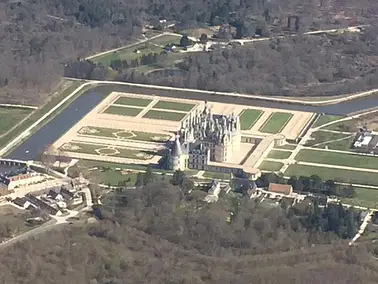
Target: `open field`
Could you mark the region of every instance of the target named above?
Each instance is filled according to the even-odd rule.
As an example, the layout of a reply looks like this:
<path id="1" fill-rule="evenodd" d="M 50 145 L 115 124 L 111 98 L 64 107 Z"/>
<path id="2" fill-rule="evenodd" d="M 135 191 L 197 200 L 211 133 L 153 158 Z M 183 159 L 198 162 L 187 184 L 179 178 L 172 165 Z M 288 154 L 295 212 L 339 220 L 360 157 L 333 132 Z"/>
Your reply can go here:
<path id="1" fill-rule="evenodd" d="M 259 167 L 260 170 L 265 171 L 278 171 L 282 168 L 283 164 L 284 163 L 269 161 L 263 161 Z"/>
<path id="2" fill-rule="evenodd" d="M 153 119 L 164 120 L 177 121 L 181 121 L 186 115 L 186 113 L 167 112 L 163 111 L 154 110 L 150 110 L 142 117 L 144 118 L 148 118 Z"/>
<path id="3" fill-rule="evenodd" d="M 329 132 L 323 131 L 316 131 L 311 134 L 312 139 L 314 140 L 308 140 L 306 144 L 306 146 L 314 146 L 314 145 L 319 148 L 325 148 L 326 145 L 329 149 L 331 149 L 349 151 L 353 140 L 354 139 L 354 135 L 350 135 L 346 134 Z M 335 140 L 339 140 L 340 141 L 333 141 Z M 320 145 L 315 145 L 319 143 Z"/>
<path id="4" fill-rule="evenodd" d="M 168 101 L 160 100 L 152 107 L 155 109 L 173 110 L 182 111 L 190 111 L 195 105 L 196 104 L 191 104 L 185 103 Z"/>
<path id="5" fill-rule="evenodd" d="M 280 132 L 289 121 L 293 115 L 289 113 L 275 112 L 268 119 L 260 129 L 261 132 L 268 133 L 276 133 Z"/>
<path id="6" fill-rule="evenodd" d="M 113 103 L 116 104 L 126 105 L 133 106 L 137 106 L 144 107 L 148 105 L 148 104 L 152 102 L 152 99 L 146 99 L 130 97 L 120 97 Z"/>
<path id="7" fill-rule="evenodd" d="M 15 138 L 19 135 L 54 107 L 61 101 L 67 97 L 84 82 L 78 81 L 72 81 L 68 79 L 64 79 L 61 84 L 59 84 L 53 93 L 50 100 L 46 102 L 43 106 L 36 110 L 21 124 L 16 127 L 11 131 L 2 137 L 0 139 L 0 148 L 1 148 L 8 144 L 11 140 Z M 58 113 L 70 104 L 74 100 L 87 89 L 84 89 L 78 93 L 65 103 L 57 110 L 52 113 L 45 122 L 40 124 L 34 131 L 36 131 L 44 125 Z"/>
<path id="8" fill-rule="evenodd" d="M 111 138 L 126 139 L 142 141 L 153 142 L 167 142 L 171 136 L 166 135 L 136 131 L 129 130 L 115 129 L 99 127 L 84 127 L 79 130 L 79 134 L 86 135 L 97 136 Z"/>
<path id="9" fill-rule="evenodd" d="M 105 54 L 97 57 L 92 58 L 91 60 L 96 63 L 101 63 L 106 66 L 110 66 L 111 61 L 119 59 L 120 60 L 130 60 L 134 59 L 139 58 L 143 55 L 146 55 L 150 53 L 156 53 L 160 54 L 163 50 L 163 47 L 169 43 L 173 43 L 177 44 L 180 40 L 180 37 L 169 35 L 163 35 L 159 37 L 140 44 L 136 44 L 132 46 L 124 48 L 114 52 Z M 139 49 L 139 53 L 134 52 Z"/>
<path id="10" fill-rule="evenodd" d="M 273 150 L 271 150 L 268 155 L 267 158 L 276 159 L 286 159 L 290 157 L 291 153 L 292 152 L 287 151 Z"/>
<path id="11" fill-rule="evenodd" d="M 328 151 L 321 151 L 306 149 L 304 149 L 299 152 L 295 158 L 297 161 L 301 161 L 321 164 L 325 164 L 343 166 L 359 168 L 374 169 L 378 169 L 378 158 L 371 156 L 365 156 L 353 154 L 336 153 Z"/>
<path id="12" fill-rule="evenodd" d="M 263 111 L 254 109 L 245 109 L 247 110 L 243 110 L 241 116 L 240 114 L 240 118 L 241 130 L 248 130 L 252 128 L 252 127 L 257 121 L 261 116 L 263 113 Z"/>
<path id="13" fill-rule="evenodd" d="M 157 153 L 155 153 L 138 149 L 129 149 L 118 147 L 109 147 L 106 145 L 101 145 L 81 143 L 71 142 L 72 143 L 67 143 L 63 145 L 60 149 L 65 152 L 72 152 L 88 154 L 95 155 L 99 155 L 119 157 L 123 158 L 143 160 L 148 160 Z"/>
<path id="14" fill-rule="evenodd" d="M 332 179 L 332 180 L 341 182 L 350 183 L 370 185 L 378 185 L 378 174 L 376 173 L 365 172 L 349 170 L 345 170 L 341 169 L 320 167 L 311 166 L 295 164 L 289 166 L 285 173 L 284 172 L 285 176 L 306 176 L 317 175 L 324 180 Z"/>
<path id="15" fill-rule="evenodd" d="M 345 203 L 352 204 L 352 205 L 368 207 L 373 208 L 378 208 L 378 190 L 376 189 L 375 189 L 356 187 L 355 190 L 356 196 L 352 198 L 340 198 L 344 204 Z"/>
<path id="16" fill-rule="evenodd" d="M 210 178 L 224 180 L 229 180 L 230 178 L 230 174 L 228 173 L 212 172 L 205 172 L 203 175 L 204 178 Z"/>
<path id="17" fill-rule="evenodd" d="M 134 117 L 138 115 L 142 110 L 141 108 L 134 108 L 115 106 L 110 106 L 103 112 L 107 114 L 112 114 L 126 116 L 132 116 Z"/>
<path id="18" fill-rule="evenodd" d="M 361 127 L 365 126 L 370 130 L 374 131 L 378 131 L 378 112 L 374 112 L 369 114 L 361 116 L 361 117 L 348 120 L 344 121 L 325 127 L 325 129 L 333 130 L 338 131 L 353 132 L 353 133 L 358 131 Z"/>
<path id="19" fill-rule="evenodd" d="M 313 128 L 316 127 L 320 126 L 333 121 L 343 118 L 342 116 L 334 115 L 320 115 L 312 126 Z"/>
<path id="20" fill-rule="evenodd" d="M 0 136 L 8 131 L 34 110 L 32 109 L 20 108 L 0 107 Z"/>
<path id="21" fill-rule="evenodd" d="M 292 144 L 286 144 L 282 146 L 275 146 L 274 149 L 280 149 L 291 150 L 295 150 L 297 146 L 298 145 Z"/>

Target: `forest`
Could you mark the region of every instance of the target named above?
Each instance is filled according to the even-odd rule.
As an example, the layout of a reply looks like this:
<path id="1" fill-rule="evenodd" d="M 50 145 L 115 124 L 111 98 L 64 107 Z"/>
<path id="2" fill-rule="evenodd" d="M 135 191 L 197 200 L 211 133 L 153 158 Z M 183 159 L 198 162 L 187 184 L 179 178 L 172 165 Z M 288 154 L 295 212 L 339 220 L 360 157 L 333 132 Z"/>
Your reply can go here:
<path id="1" fill-rule="evenodd" d="M 138 1 L 115 0 L 97 1 L 92 0 L 60 1 L 27 0 L 23 1 L 3 0 L 0 4 L 0 102 L 38 104 L 43 102 L 64 73 L 64 66 L 78 57 L 83 57 L 135 41 L 141 34 L 144 25 L 163 18 L 177 22 L 176 27 L 177 32 L 190 28 L 221 25 L 232 25 L 242 32 L 243 37 L 253 35 L 257 32 L 263 35 L 271 35 L 280 34 L 285 26 L 288 15 L 295 15 L 299 17 L 298 32 L 316 29 L 370 23 L 376 18 L 378 7 L 377 1 L 333 0 L 270 0 L 237 1 L 197 0 L 188 2 L 179 0 L 169 1 L 150 0 Z M 158 78 L 153 80 L 165 84 L 196 86 L 203 88 L 213 88 L 215 79 L 211 79 L 213 69 L 235 65 L 220 52 L 213 55 L 221 62 L 217 68 L 208 55 L 202 55 L 187 62 L 187 67 L 191 75 L 173 82 L 170 78 Z M 207 65 L 200 75 L 210 76 L 209 83 L 199 82 L 197 76 L 200 59 Z M 239 80 L 235 87 L 239 90 L 255 91 L 257 86 L 246 86 Z M 230 58 L 250 55 L 255 51 L 239 50 L 232 53 Z M 247 71 L 244 65 L 232 67 L 238 72 Z M 277 86 L 270 81 L 268 90 L 276 90 Z M 308 78 L 300 78 L 299 83 L 308 84 Z M 234 79 L 232 75 L 227 75 L 227 84 Z M 288 78 L 282 78 L 283 81 L 293 82 Z M 265 78 L 272 81 L 272 76 Z"/>
<path id="2" fill-rule="evenodd" d="M 202 202 L 205 192 L 195 191 L 188 195 L 166 180 L 159 180 L 145 176 L 146 185 L 134 190 L 118 190 L 108 194 L 94 210 L 97 221 L 83 222 L 60 226 L 21 243 L 3 248 L 0 253 L 2 259 L 0 279 L 1 283 L 92 283 L 249 283 L 323 283 L 374 283 L 378 281 L 378 265 L 373 259 L 371 246 L 363 243 L 350 247 L 340 237 L 348 236 L 354 228 L 351 221 L 359 218 L 358 213 L 351 209 L 344 209 L 337 205 L 324 210 L 315 204 L 298 206 L 289 209 L 284 206 L 275 207 L 263 206 L 247 198 L 222 198 L 218 203 L 209 205 Z M 331 227 L 338 228 L 339 232 L 332 232 Z"/>

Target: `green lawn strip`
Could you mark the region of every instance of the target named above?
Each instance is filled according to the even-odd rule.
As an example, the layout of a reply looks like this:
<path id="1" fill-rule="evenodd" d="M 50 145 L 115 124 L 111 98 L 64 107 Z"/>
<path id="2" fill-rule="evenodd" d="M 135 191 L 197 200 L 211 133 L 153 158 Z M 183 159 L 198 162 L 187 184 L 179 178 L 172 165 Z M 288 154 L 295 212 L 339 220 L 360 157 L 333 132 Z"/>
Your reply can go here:
<path id="1" fill-rule="evenodd" d="M 355 191 L 356 195 L 352 198 L 339 198 L 343 201 L 341 202 L 357 206 L 362 206 L 370 208 L 378 208 L 378 189 L 365 188 L 359 187 L 355 187 Z"/>
<path id="2" fill-rule="evenodd" d="M 196 105 L 194 104 L 182 103 L 178 102 L 174 102 L 168 101 L 160 100 L 152 107 L 155 109 L 175 110 L 180 111 L 189 111 Z"/>
<path id="3" fill-rule="evenodd" d="M 205 172 L 203 175 L 204 178 L 209 178 L 225 180 L 229 180 L 230 178 L 230 174 L 228 173 L 212 172 Z"/>
<path id="4" fill-rule="evenodd" d="M 313 128 L 316 127 L 320 126 L 333 121 L 343 118 L 343 116 L 335 115 L 320 115 L 312 126 Z"/>
<path id="5" fill-rule="evenodd" d="M 356 124 L 358 124 L 358 121 L 354 119 L 350 119 L 352 120 L 348 120 L 332 124 L 323 128 L 324 129 L 337 131 L 348 132 L 354 132 L 358 131 Z"/>
<path id="6" fill-rule="evenodd" d="M 107 114 L 112 114 L 126 116 L 130 116 L 134 117 L 138 115 L 143 109 L 139 108 L 134 108 L 115 106 L 110 106 L 103 112 Z"/>
<path id="7" fill-rule="evenodd" d="M 101 184 L 106 184 L 106 185 L 110 184 L 112 186 L 118 186 L 119 181 L 120 182 L 127 181 L 129 186 L 134 186 L 138 173 L 134 172 L 131 172 L 126 174 L 122 174 L 121 171 L 115 171 L 112 170 L 108 171 L 95 171 L 91 172 L 90 176 L 89 177 L 90 181 L 92 179 Z"/>
<path id="8" fill-rule="evenodd" d="M 311 166 L 305 165 L 293 164 L 295 165 L 290 165 L 284 174 L 286 176 L 306 176 L 317 175 L 324 180 L 332 179 L 332 180 L 340 182 L 360 184 L 369 185 L 378 185 L 378 174 L 376 173 L 347 170 L 331 168 Z"/>
<path id="9" fill-rule="evenodd" d="M 339 141 L 331 142 L 324 145 L 317 146 L 316 148 L 325 148 L 325 145 L 329 148 L 327 149 L 338 150 L 347 151 L 351 151 L 351 146 L 354 140 L 354 137 L 349 137 L 351 138 L 344 139 Z"/>
<path id="10" fill-rule="evenodd" d="M 142 117 L 144 118 L 157 119 L 161 120 L 180 121 L 186 116 L 186 113 L 167 112 L 164 111 L 150 110 Z"/>
<path id="11" fill-rule="evenodd" d="M 292 144 L 286 144 L 282 146 L 274 146 L 274 149 L 280 149 L 291 150 L 295 150 L 297 146 L 298 145 Z"/>
<path id="12" fill-rule="evenodd" d="M 134 159 L 144 160 L 149 159 L 151 155 L 155 155 L 156 153 L 135 149 L 129 149 L 118 147 L 109 147 L 105 145 L 71 142 L 70 145 L 73 146 L 78 146 L 78 149 L 66 149 L 64 144 L 60 149 L 65 152 L 71 152 L 87 154 L 95 155 L 99 155 L 97 150 L 101 149 L 99 153 L 107 154 L 107 156 Z M 115 151 L 117 149 L 118 153 Z"/>
<path id="13" fill-rule="evenodd" d="M 276 133 L 280 132 L 289 121 L 292 117 L 293 115 L 290 113 L 275 112 L 270 116 L 260 129 L 261 132 L 268 133 Z"/>
<path id="14" fill-rule="evenodd" d="M 126 105 L 133 106 L 139 106 L 141 107 L 146 106 L 152 102 L 152 100 L 150 99 L 146 99 L 130 97 L 120 97 L 113 103 L 116 104 Z"/>
<path id="15" fill-rule="evenodd" d="M 327 151 L 323 151 L 304 149 L 299 152 L 295 158 L 298 161 L 308 162 L 322 164 L 334 165 L 352 167 L 359 168 L 374 169 L 378 169 L 378 161 L 377 157 L 370 156 L 366 156 L 351 154 L 338 153 Z"/>
<path id="16" fill-rule="evenodd" d="M 283 164 L 284 163 L 269 161 L 264 161 L 260 164 L 259 168 L 260 170 L 265 171 L 278 171 L 282 168 Z"/>
<path id="17" fill-rule="evenodd" d="M 149 41 L 151 43 L 157 44 L 162 46 L 166 46 L 166 45 L 171 43 L 177 46 L 180 44 L 180 36 L 168 35 L 164 35 L 159 37 L 158 37 Z"/>
<path id="18" fill-rule="evenodd" d="M 84 135 L 104 137 L 111 138 L 116 138 L 120 137 L 126 139 L 142 141 L 151 142 L 167 142 L 171 136 L 168 135 L 152 133 L 135 131 L 131 131 L 119 129 L 106 128 L 100 127 L 90 127 L 84 127 L 79 130 L 79 134 Z"/>
<path id="19" fill-rule="evenodd" d="M 146 55 L 150 53 L 156 53 L 160 54 L 163 50 L 163 48 L 155 45 L 148 42 L 139 44 L 130 47 L 126 47 L 123 49 L 102 55 L 91 59 L 91 61 L 95 62 L 96 63 L 101 63 L 105 66 L 110 66 L 112 60 L 125 60 L 130 61 L 134 59 L 138 59 L 140 58 L 144 55 Z M 138 49 L 139 53 L 136 52 Z"/>
<path id="20" fill-rule="evenodd" d="M 4 107 L 0 107 L 0 135 L 8 131 L 33 111 L 33 109 L 22 108 Z"/>
<path id="21" fill-rule="evenodd" d="M 323 148 L 327 145 L 329 149 L 342 150 L 350 150 L 350 147 L 354 137 L 348 138 L 347 137 L 351 136 L 351 135 L 339 133 L 335 133 L 323 131 L 316 131 L 311 134 L 311 138 L 313 138 L 313 140 L 309 140 L 307 141 L 306 146 L 313 146 L 317 144 L 322 143 L 321 145 L 315 147 Z M 325 142 L 330 141 L 337 140 L 340 139 L 344 139 L 343 140 L 327 143 Z"/>
<path id="22" fill-rule="evenodd" d="M 268 155 L 267 158 L 278 159 L 286 159 L 290 157 L 291 153 L 292 152 L 287 151 L 273 150 L 271 150 Z"/>
<path id="23" fill-rule="evenodd" d="M 242 114 L 240 116 L 241 130 L 247 130 L 251 129 L 253 125 L 254 125 L 264 112 L 260 110 L 252 109 L 245 109 L 247 110 L 243 110 Z"/>
<path id="24" fill-rule="evenodd" d="M 16 127 L 11 131 L 2 137 L 0 139 L 0 148 L 5 147 L 8 143 L 19 135 L 39 119 L 54 107 L 61 101 L 71 94 L 73 91 L 84 83 L 80 81 L 72 81 L 72 83 L 67 87 L 60 91 L 59 89 L 55 91 L 59 93 L 54 96 L 44 105 L 40 108 L 36 110 L 21 124 Z M 33 133 L 39 129 L 48 122 L 66 107 L 81 94 L 87 89 L 85 88 L 76 94 L 63 104 L 60 108 L 55 111 L 50 115 L 37 127 L 31 132 Z M 11 152 L 11 148 L 7 153 Z M 22 141 L 19 142 L 22 143 Z"/>

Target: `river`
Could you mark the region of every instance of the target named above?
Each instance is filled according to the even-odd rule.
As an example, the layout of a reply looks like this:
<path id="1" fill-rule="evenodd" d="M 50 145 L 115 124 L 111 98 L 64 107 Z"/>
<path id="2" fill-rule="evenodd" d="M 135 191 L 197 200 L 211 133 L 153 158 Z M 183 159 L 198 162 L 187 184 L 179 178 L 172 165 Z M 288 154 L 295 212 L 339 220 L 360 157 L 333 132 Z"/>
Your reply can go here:
<path id="1" fill-rule="evenodd" d="M 55 141 L 73 126 L 84 116 L 88 113 L 102 100 L 111 92 L 114 91 L 171 97 L 201 100 L 215 101 L 225 103 L 230 103 L 243 105 L 267 107 L 274 108 L 305 111 L 322 113 L 344 115 L 355 112 L 374 107 L 378 105 L 378 94 L 332 105 L 326 106 L 308 106 L 304 105 L 265 101 L 253 99 L 239 98 L 213 95 L 204 93 L 199 93 L 187 91 L 167 90 L 159 90 L 147 88 L 123 85 L 108 85 L 95 87 L 86 92 L 77 98 L 67 107 L 53 119 L 37 131 L 7 156 L 9 158 L 23 160 L 38 160 L 40 155 L 44 149 Z"/>

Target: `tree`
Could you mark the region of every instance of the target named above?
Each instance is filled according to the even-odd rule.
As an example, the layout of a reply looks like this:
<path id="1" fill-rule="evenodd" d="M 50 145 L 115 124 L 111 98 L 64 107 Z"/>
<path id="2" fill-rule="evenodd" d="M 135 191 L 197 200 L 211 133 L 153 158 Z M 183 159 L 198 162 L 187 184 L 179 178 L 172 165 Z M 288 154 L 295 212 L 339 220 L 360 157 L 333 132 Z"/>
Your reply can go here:
<path id="1" fill-rule="evenodd" d="M 178 185 L 178 186 L 182 185 L 183 182 L 186 176 L 184 172 L 180 170 L 178 170 L 174 172 L 171 182 L 174 185 Z"/>
<path id="2" fill-rule="evenodd" d="M 151 165 L 147 165 L 146 171 L 145 171 L 143 180 L 144 184 L 145 185 L 150 183 L 154 181 L 154 176 Z"/>
<path id="3" fill-rule="evenodd" d="M 190 41 L 187 35 L 183 35 L 181 39 L 180 40 L 180 46 L 185 48 L 190 45 Z"/>
<path id="4" fill-rule="evenodd" d="M 41 161 L 48 171 L 53 167 L 55 162 L 56 162 L 56 152 L 57 152 L 56 148 L 52 145 L 51 144 L 47 146 L 41 155 Z"/>
<path id="5" fill-rule="evenodd" d="M 199 40 L 201 42 L 199 43 L 206 44 L 208 42 L 208 38 L 207 34 L 203 33 L 202 33 Z"/>
<path id="6" fill-rule="evenodd" d="M 135 185 L 136 187 L 140 187 L 145 185 L 144 178 L 144 174 L 140 172 L 139 172 L 136 179 Z"/>

